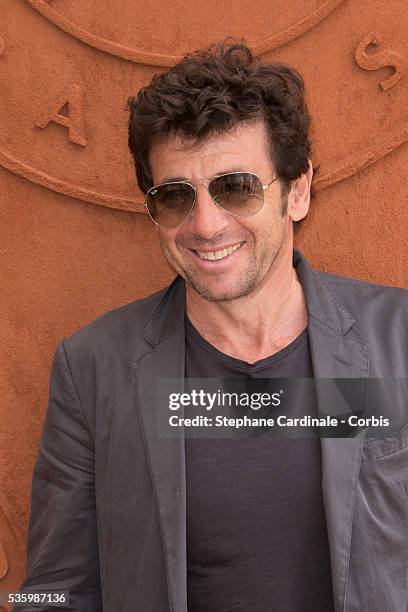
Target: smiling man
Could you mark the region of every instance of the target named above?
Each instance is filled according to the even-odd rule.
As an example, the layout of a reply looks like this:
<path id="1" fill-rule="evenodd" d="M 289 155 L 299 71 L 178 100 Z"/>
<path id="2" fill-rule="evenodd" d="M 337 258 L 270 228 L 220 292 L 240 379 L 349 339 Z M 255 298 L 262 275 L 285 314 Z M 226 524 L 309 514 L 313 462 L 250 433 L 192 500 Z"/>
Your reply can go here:
<path id="1" fill-rule="evenodd" d="M 225 42 L 187 56 L 170 70 L 155 77 L 129 101 L 129 145 L 135 160 L 137 178 L 164 255 L 177 274 L 170 286 L 152 295 L 108 312 L 62 341 L 56 350 L 51 377 L 49 403 L 34 472 L 25 589 L 69 591 L 70 604 L 63 609 L 79 611 L 206 612 L 399 612 L 406 609 L 408 448 L 407 409 L 407 291 L 313 270 L 293 244 L 294 229 L 308 213 L 313 177 L 308 114 L 301 75 L 287 65 L 257 63 L 246 45 Z M 156 426 L 165 406 L 158 404 L 156 390 L 164 379 L 178 382 L 177 398 L 197 397 L 190 380 L 219 379 L 247 390 L 271 390 L 274 379 L 289 380 L 288 414 L 300 403 L 307 418 L 359 415 L 375 403 L 369 393 L 368 378 L 392 380 L 392 404 L 401 406 L 399 427 L 372 435 L 367 429 L 342 428 L 343 436 L 272 436 L 267 429 L 245 437 L 200 435 L 162 436 Z M 321 379 L 350 379 L 362 382 L 344 402 L 337 385 L 328 397 Z M 205 413 L 205 424 L 211 423 L 213 408 Z M 271 395 L 279 406 L 281 392 Z"/>

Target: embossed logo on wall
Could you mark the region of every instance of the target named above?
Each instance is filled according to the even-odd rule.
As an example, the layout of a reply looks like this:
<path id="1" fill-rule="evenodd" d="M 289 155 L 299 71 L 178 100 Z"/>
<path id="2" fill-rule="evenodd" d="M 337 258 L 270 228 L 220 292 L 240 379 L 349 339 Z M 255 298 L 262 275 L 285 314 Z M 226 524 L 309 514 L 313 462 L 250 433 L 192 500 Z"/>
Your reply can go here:
<path id="1" fill-rule="evenodd" d="M 122 0 L 118 0 L 113 16 L 105 10 L 104 21 L 91 19 L 91 15 L 100 15 L 94 0 L 86 5 L 62 0 L 21 0 L 7 5 L 0 45 L 0 84 L 3 94 L 0 99 L 1 134 L 0 139 L 0 164 L 5 168 L 56 192 L 91 203 L 128 211 L 144 212 L 142 195 L 129 171 L 129 155 L 126 144 L 127 115 L 125 108 L 127 97 L 149 81 L 158 66 L 170 66 L 192 47 L 179 51 L 180 43 L 172 45 L 177 52 L 167 53 L 146 49 L 146 41 L 140 40 L 139 45 L 127 40 L 130 34 L 121 32 L 125 27 L 119 18 Z M 319 80 L 308 75 L 309 67 L 314 66 L 333 83 L 333 89 L 320 91 L 320 99 L 324 105 L 328 96 L 336 92 L 349 98 L 349 113 L 338 100 L 335 130 L 325 128 L 324 123 L 330 119 L 316 107 L 311 108 L 313 118 L 319 117 L 326 132 L 321 138 L 319 123 L 315 118 L 317 153 L 323 161 L 322 174 L 316 181 L 316 189 L 327 187 L 358 172 L 408 140 L 408 128 L 401 101 L 406 95 L 406 66 L 408 50 L 402 28 L 388 20 L 383 30 L 372 29 L 367 34 L 368 22 L 357 43 L 344 26 L 344 11 L 353 9 L 342 0 L 327 0 L 317 7 L 315 2 L 295 2 L 293 14 L 286 18 L 290 23 L 273 23 L 271 6 L 265 4 L 262 23 L 255 22 L 251 40 L 250 32 L 239 30 L 255 53 L 266 61 L 285 58 L 285 50 L 309 44 L 312 35 L 324 45 L 331 28 L 335 28 L 347 60 L 340 74 L 335 73 L 319 48 L 309 55 L 307 64 L 298 67 L 304 76 L 309 90 L 320 88 Z M 136 28 L 142 16 L 136 11 L 125 14 L 126 20 Z M 27 45 L 21 24 L 31 24 L 31 33 Z M 234 15 L 230 15 L 229 28 L 224 27 L 224 36 L 234 32 Z M 352 115 L 350 101 L 354 96 L 362 102 Z M 366 104 L 376 109 L 364 123 Z M 196 40 L 195 48 L 206 46 L 210 41 Z M 340 137 L 341 142 L 327 143 L 327 132 L 333 140 Z M 184 24 L 194 16 L 183 14 Z M 253 34 L 263 28 L 263 33 L 257 39 Z M 374 22 L 384 21 L 378 14 Z M 166 30 L 163 18 L 161 35 Z M 207 6 L 208 21 L 212 13 Z M 174 29 L 180 33 L 178 22 Z"/>

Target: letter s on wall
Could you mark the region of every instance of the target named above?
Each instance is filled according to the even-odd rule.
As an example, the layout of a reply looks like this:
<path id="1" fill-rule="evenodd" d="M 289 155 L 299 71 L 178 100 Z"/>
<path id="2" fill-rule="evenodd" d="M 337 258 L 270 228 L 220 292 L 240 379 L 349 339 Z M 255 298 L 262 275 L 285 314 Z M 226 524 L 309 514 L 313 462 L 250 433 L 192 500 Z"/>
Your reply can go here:
<path id="1" fill-rule="evenodd" d="M 390 67 L 394 68 L 395 72 L 392 76 L 384 80 L 380 81 L 381 88 L 385 91 L 393 87 L 401 80 L 406 69 L 406 63 L 403 57 L 394 51 L 386 50 L 367 54 L 367 48 L 370 44 L 378 48 L 381 44 L 381 33 L 377 32 L 371 32 L 365 36 L 358 46 L 355 52 L 355 61 L 360 67 L 366 70 L 376 70 L 385 67 Z"/>

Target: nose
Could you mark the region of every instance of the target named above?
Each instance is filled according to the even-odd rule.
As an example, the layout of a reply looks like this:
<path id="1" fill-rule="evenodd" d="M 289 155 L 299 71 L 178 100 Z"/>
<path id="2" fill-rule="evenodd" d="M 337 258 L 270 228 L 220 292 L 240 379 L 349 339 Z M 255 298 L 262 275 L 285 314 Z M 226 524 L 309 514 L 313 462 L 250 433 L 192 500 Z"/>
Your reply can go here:
<path id="1" fill-rule="evenodd" d="M 196 199 L 195 204 L 187 219 L 190 230 L 204 238 L 209 239 L 221 232 L 227 227 L 228 221 L 228 213 L 215 203 L 209 193 L 205 185 L 199 184 L 197 187 Z"/>

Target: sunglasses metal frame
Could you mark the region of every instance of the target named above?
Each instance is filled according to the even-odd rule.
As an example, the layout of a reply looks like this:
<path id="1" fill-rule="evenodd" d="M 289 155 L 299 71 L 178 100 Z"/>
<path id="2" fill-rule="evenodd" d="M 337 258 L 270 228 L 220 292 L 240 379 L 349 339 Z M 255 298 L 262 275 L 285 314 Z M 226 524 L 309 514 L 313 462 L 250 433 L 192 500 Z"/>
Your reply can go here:
<path id="1" fill-rule="evenodd" d="M 183 220 L 171 228 L 164 228 L 167 229 L 173 229 L 182 223 L 191 213 L 194 208 L 197 198 L 197 187 L 192 183 L 205 185 L 210 196 L 215 205 L 216 205 L 224 211 L 232 216 L 243 217 L 253 216 L 253 215 L 258 213 L 262 209 L 265 200 L 263 200 L 262 205 L 256 212 L 248 215 L 242 215 L 230 212 L 219 204 L 211 195 L 208 188 L 212 180 L 225 176 L 231 176 L 241 174 L 249 174 L 255 177 L 259 180 L 263 190 L 265 191 L 270 185 L 280 178 L 279 175 L 266 184 L 262 184 L 260 177 L 253 172 L 247 171 L 238 171 L 236 172 L 231 172 L 198 179 L 174 181 L 167 182 L 158 184 L 153 186 L 146 192 L 144 205 L 146 208 L 149 216 L 155 224 L 161 227 L 166 227 L 159 224 L 151 215 L 147 202 L 147 198 L 150 192 L 154 189 L 165 185 L 184 184 L 191 186 L 194 191 L 194 200 L 190 209 L 183 219 Z"/>

